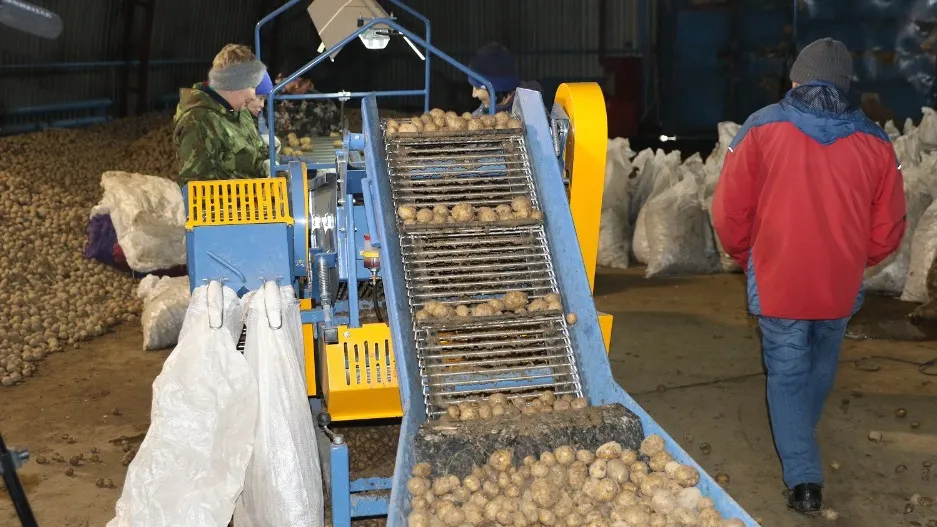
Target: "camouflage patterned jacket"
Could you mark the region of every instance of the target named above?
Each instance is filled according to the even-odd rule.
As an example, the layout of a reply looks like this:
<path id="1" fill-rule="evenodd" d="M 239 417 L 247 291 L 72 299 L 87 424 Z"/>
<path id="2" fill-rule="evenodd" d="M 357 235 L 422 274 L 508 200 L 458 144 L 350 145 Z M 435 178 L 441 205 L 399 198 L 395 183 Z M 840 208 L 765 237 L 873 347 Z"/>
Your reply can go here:
<path id="1" fill-rule="evenodd" d="M 180 100 L 174 118 L 175 127 L 173 141 L 181 165 L 179 178 L 182 186 L 191 181 L 229 179 L 260 178 L 268 176 L 263 162 L 269 158 L 250 111 L 233 111 L 221 97 L 211 93 L 204 84 L 198 83 L 191 89 L 180 89 Z"/>
<path id="2" fill-rule="evenodd" d="M 332 132 L 341 131 L 341 112 L 335 103 L 331 100 L 285 100 L 275 102 L 275 128 L 278 136 L 285 137 L 290 133 L 294 133 L 299 137 L 327 137 Z"/>

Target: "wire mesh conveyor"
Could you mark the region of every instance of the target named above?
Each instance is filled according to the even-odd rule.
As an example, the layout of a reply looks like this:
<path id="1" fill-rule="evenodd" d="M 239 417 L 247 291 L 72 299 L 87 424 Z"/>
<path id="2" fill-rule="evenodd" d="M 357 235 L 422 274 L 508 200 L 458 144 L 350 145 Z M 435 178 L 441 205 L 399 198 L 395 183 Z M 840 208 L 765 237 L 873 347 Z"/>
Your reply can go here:
<path id="1" fill-rule="evenodd" d="M 527 397 L 544 390 L 581 396 L 581 383 L 562 311 L 416 322 L 413 330 L 428 418 L 438 417 L 452 404 L 477 400 L 498 391 L 514 397 Z M 501 297 L 509 291 L 523 291 L 532 299 L 559 292 L 542 220 L 422 225 L 406 225 L 397 218 L 411 316 L 431 301 L 470 305 Z M 538 211 L 539 207 L 524 137 L 518 129 L 386 136 L 386 159 L 395 208 L 407 205 L 419 208 L 467 203 L 479 208 L 509 205 L 514 198 L 527 197 Z"/>

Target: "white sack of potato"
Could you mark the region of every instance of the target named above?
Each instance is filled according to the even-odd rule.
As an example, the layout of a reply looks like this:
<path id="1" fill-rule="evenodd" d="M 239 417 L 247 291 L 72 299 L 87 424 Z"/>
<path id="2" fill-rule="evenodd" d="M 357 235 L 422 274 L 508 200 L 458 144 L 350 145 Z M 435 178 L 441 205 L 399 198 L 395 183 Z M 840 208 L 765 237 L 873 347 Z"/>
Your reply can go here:
<path id="1" fill-rule="evenodd" d="M 909 167 L 903 171 L 904 190 L 907 207 L 907 224 L 905 234 L 900 247 L 879 264 L 866 270 L 863 285 L 867 292 L 896 296 L 901 295 L 908 277 L 912 247 L 912 239 L 919 221 L 933 199 L 926 186 L 921 167 Z"/>
<path id="2" fill-rule="evenodd" d="M 658 275 L 707 273 L 713 271 L 715 267 L 712 232 L 705 212 L 698 198 L 698 183 L 692 178 L 687 177 L 648 201 L 643 210 L 648 248 L 648 254 L 646 274 L 648 278 Z"/>
<path id="3" fill-rule="evenodd" d="M 272 280 L 245 298 L 247 309 L 247 328 L 244 355 L 257 380 L 259 401 L 254 451 L 245 476 L 244 490 L 237 502 L 234 513 L 234 524 L 240 527 L 283 527 L 287 526 L 320 527 L 324 525 L 323 489 L 315 425 L 308 403 L 305 380 L 304 351 L 299 306 L 291 286 L 278 287 Z"/>
<path id="4" fill-rule="evenodd" d="M 933 299 L 928 297 L 926 277 L 937 255 L 937 200 L 928 207 L 918 222 L 913 235 L 908 276 L 901 296 L 901 300 L 912 302 L 925 303 Z"/>
<path id="5" fill-rule="evenodd" d="M 630 149 L 629 140 L 622 138 L 610 139 L 608 144 L 599 238 L 599 243 L 597 263 L 601 266 L 617 268 L 627 268 L 629 264 L 632 232 L 629 216 L 630 197 L 628 191 L 633 168 L 631 162 L 634 152 Z"/>
<path id="6" fill-rule="evenodd" d="M 101 177 L 101 185 L 104 189 L 102 200 L 92 210 L 91 215 L 110 214 L 119 244 L 131 269 L 145 273 L 186 264 L 185 228 L 185 209 L 179 185 L 166 178 L 119 171 L 107 171 Z"/>
<path id="7" fill-rule="evenodd" d="M 245 473 L 253 450 L 257 409 L 257 385 L 245 359 L 235 348 L 243 326 L 240 302 L 234 291 L 217 283 L 195 289 L 193 293 L 179 343 L 166 360 L 161 372 L 154 381 L 150 426 L 137 454 L 129 466 L 122 493 L 116 505 L 116 517 L 107 523 L 107 527 L 148 527 L 163 526 L 186 527 L 227 526 L 243 488 Z"/>
<path id="8" fill-rule="evenodd" d="M 154 275 L 148 275 L 141 280 L 137 290 L 137 296 L 143 300 L 144 306 L 141 318 L 144 349 L 149 350 L 165 349 L 176 344 L 181 332 L 186 315 L 190 297 L 190 284 L 187 276 L 177 277 L 158 277 Z"/>

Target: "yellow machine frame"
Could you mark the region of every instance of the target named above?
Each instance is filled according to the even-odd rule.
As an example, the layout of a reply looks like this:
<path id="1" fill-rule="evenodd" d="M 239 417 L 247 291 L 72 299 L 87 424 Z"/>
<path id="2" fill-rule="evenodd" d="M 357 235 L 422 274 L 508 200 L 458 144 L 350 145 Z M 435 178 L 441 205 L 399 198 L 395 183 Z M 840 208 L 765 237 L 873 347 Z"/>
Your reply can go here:
<path id="1" fill-rule="evenodd" d="M 366 324 L 359 328 L 339 327 L 337 343 L 328 345 L 322 338 L 317 341 L 312 323 L 303 325 L 307 391 L 309 396 L 321 396 L 332 420 L 343 421 L 398 417 L 402 415 L 398 381 L 389 327 L 386 323 Z M 607 120 L 603 94 L 597 83 L 569 83 L 559 85 L 555 100 L 569 116 L 570 128 L 566 151 L 566 167 L 569 180 L 568 194 L 571 212 L 591 289 L 594 288 L 607 143 Z M 287 181 L 281 177 L 268 179 L 195 182 L 190 188 L 188 229 L 198 226 L 255 223 L 294 223 L 287 206 Z M 607 352 L 610 345 L 613 319 L 611 315 L 599 312 L 599 321 Z M 312 300 L 300 300 L 300 310 L 312 310 Z"/>

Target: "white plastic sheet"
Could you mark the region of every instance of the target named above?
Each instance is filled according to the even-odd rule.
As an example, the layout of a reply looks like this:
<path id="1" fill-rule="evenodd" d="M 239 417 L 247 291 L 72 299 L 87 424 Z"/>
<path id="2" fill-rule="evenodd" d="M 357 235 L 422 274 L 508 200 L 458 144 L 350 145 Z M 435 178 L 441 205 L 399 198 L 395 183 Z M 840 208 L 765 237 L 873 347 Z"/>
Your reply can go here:
<path id="1" fill-rule="evenodd" d="M 129 466 L 122 494 L 116 505 L 116 516 L 106 527 L 226 527 L 231 519 L 253 449 L 257 411 L 257 385 L 246 361 L 235 348 L 242 326 L 242 309 L 234 291 L 215 282 L 194 290 L 179 343 L 167 359 L 161 372 L 154 382 L 150 427 L 133 462 Z"/>
<path id="2" fill-rule="evenodd" d="M 646 273 L 647 278 L 664 274 L 691 274 L 712 272 L 715 266 L 712 235 L 706 214 L 698 198 L 698 184 L 693 178 L 686 178 L 647 202 L 645 207 L 647 236 L 649 252 Z"/>
<path id="3" fill-rule="evenodd" d="M 154 275 L 148 275 L 141 280 L 137 290 L 137 296 L 143 300 L 144 306 L 141 319 L 144 349 L 149 350 L 165 349 L 176 344 L 185 319 L 190 297 L 190 284 L 187 276 L 177 277 L 158 277 Z"/>
<path id="4" fill-rule="evenodd" d="M 256 375 L 260 400 L 254 453 L 247 471 L 243 494 L 237 502 L 234 517 L 235 527 L 282 527 L 289 526 L 320 527 L 324 524 L 323 487 L 314 424 L 306 393 L 301 326 L 298 302 L 291 286 L 277 287 L 274 282 L 267 282 L 263 289 L 252 293 L 245 299 L 248 306 L 247 333 L 244 355 Z"/>
<path id="5" fill-rule="evenodd" d="M 913 235 L 908 277 L 900 300 L 912 302 L 925 303 L 934 299 L 929 297 L 927 286 L 927 279 L 928 273 L 937 255 L 937 200 L 928 207 L 919 220 Z"/>
<path id="6" fill-rule="evenodd" d="M 627 268 L 629 264 L 632 232 L 629 216 L 630 197 L 628 193 L 630 180 L 633 169 L 631 159 L 634 155 L 627 139 L 615 138 L 608 141 L 606 166 L 600 227 L 597 263 L 601 266 L 617 268 Z"/>
<path id="7" fill-rule="evenodd" d="M 171 180 L 159 177 L 118 171 L 107 171 L 101 177 L 101 185 L 104 189 L 102 200 L 92 209 L 91 217 L 101 214 L 109 214 L 117 236 L 117 240 L 131 269 L 140 272 L 150 272 L 186 264 L 185 231 L 185 210 L 179 185 Z"/>
<path id="8" fill-rule="evenodd" d="M 933 200 L 925 182 L 921 169 L 917 167 L 911 167 L 904 170 L 903 175 L 907 214 L 907 225 L 904 237 L 900 246 L 894 253 L 874 267 L 867 269 L 865 273 L 864 286 L 867 292 L 896 296 L 901 295 L 908 277 L 912 246 L 912 239 L 919 221 Z"/>

